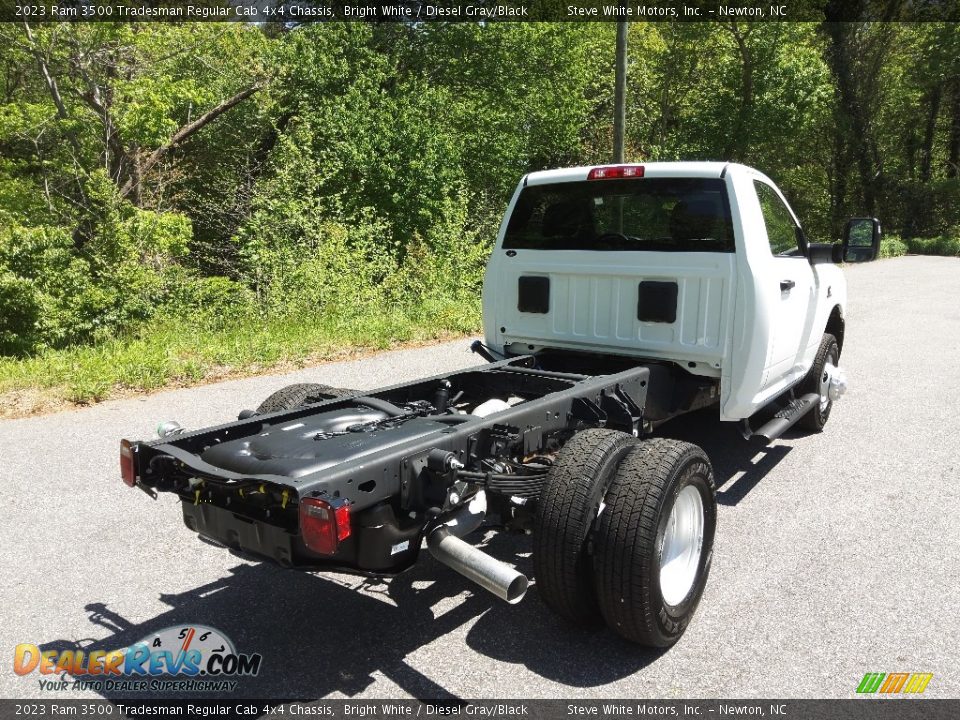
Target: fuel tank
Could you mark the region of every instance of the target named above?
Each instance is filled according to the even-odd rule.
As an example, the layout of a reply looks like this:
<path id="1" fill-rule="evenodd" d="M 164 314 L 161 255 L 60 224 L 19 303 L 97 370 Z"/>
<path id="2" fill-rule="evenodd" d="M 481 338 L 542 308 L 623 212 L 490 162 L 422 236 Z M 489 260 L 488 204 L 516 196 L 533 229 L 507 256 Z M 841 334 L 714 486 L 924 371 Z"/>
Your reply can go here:
<path id="1" fill-rule="evenodd" d="M 425 417 L 391 418 L 387 413 L 369 408 L 357 407 L 330 411 L 271 426 L 266 426 L 260 434 L 221 443 L 208 448 L 200 456 L 205 462 L 228 471 L 251 475 L 270 474 L 296 478 L 353 460 L 400 443 L 407 442 L 449 427 Z"/>

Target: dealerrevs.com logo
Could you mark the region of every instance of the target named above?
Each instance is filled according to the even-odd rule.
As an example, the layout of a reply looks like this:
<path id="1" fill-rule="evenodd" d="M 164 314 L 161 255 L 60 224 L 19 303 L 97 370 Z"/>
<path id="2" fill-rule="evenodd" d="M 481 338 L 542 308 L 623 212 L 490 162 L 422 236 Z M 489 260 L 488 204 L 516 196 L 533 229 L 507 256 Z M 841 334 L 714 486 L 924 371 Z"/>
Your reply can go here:
<path id="1" fill-rule="evenodd" d="M 262 656 L 258 653 L 238 653 L 232 641 L 215 628 L 199 625 L 169 627 L 148 636 L 126 648 L 109 651 L 99 650 L 41 650 L 37 645 L 26 643 L 17 645 L 14 654 L 14 672 L 22 676 L 38 673 L 41 690 L 52 691 L 78 690 L 144 692 L 183 691 L 234 691 L 237 685 L 235 678 L 256 676 L 261 670 Z"/>

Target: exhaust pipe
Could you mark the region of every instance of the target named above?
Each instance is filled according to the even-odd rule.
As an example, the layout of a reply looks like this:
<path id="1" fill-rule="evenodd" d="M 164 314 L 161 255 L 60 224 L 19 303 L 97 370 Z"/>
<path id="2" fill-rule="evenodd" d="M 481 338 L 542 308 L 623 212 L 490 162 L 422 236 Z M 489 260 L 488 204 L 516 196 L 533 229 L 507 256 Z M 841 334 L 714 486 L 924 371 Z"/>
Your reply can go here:
<path id="1" fill-rule="evenodd" d="M 440 525 L 427 536 L 427 546 L 432 555 L 441 562 L 510 604 L 518 603 L 524 596 L 528 587 L 528 579 L 523 574 L 452 534 L 445 525 Z"/>
<path id="2" fill-rule="evenodd" d="M 467 502 L 440 519 L 442 523 L 427 535 L 427 547 L 435 558 L 505 601 L 512 604 L 519 602 L 524 596 L 528 587 L 528 579 L 521 573 L 461 539 L 481 526 L 486 514 L 487 506 L 485 490 L 480 490 Z"/>

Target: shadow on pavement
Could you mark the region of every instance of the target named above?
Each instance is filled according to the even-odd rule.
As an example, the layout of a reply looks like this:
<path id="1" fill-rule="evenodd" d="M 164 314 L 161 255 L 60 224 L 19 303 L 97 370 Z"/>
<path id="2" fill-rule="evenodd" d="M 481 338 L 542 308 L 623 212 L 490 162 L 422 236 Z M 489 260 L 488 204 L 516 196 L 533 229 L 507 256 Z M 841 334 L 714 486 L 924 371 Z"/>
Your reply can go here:
<path id="1" fill-rule="evenodd" d="M 717 502 L 722 505 L 735 506 L 770 472 L 788 455 L 792 448 L 781 444 L 765 446 L 746 440 L 741 436 L 739 423 L 719 422 L 716 407 L 684 415 L 660 427 L 656 434 L 697 444 L 702 447 L 710 459 L 713 466 L 717 491 Z"/>
<path id="2" fill-rule="evenodd" d="M 112 634 L 99 641 L 54 641 L 41 646 L 41 650 L 111 650 L 127 647 L 165 628 L 201 624 L 215 627 L 232 639 L 240 652 L 257 652 L 263 655 L 263 669 L 257 677 L 239 679 L 238 694 L 245 697 L 315 699 L 337 692 L 352 697 L 367 689 L 378 672 L 406 693 L 421 699 L 456 699 L 456 694 L 405 661 L 408 655 L 474 621 L 466 636 L 467 650 L 458 639 L 449 640 L 446 648 L 432 654 L 445 660 L 438 677 L 467 676 L 486 671 L 476 667 L 476 652 L 498 662 L 518 664 L 551 681 L 574 687 L 596 687 L 624 678 L 654 662 L 664 653 L 627 644 L 608 630 L 576 628 L 552 614 L 539 599 L 534 585 L 523 602 L 513 607 L 493 598 L 424 553 L 411 571 L 391 580 L 352 579 L 349 587 L 340 579 L 286 570 L 268 563 L 236 565 L 225 578 L 178 594 L 160 594 L 170 609 L 143 623 L 132 623 L 98 601 L 85 606 L 91 623 L 107 629 Z M 719 422 L 713 409 L 684 416 L 683 422 L 666 423 L 657 434 L 700 444 L 713 462 L 720 504 L 737 505 L 790 451 L 790 446 L 761 447 L 743 440 L 736 424 Z M 512 562 L 525 574 L 532 575 L 531 544 L 528 536 L 495 532 L 485 547 L 496 557 Z M 458 598 L 465 588 L 469 593 L 437 617 L 432 608 L 443 600 Z M 217 697 L 211 693 L 191 697 Z M 363 585 L 366 595 L 355 591 Z"/>
<path id="3" fill-rule="evenodd" d="M 241 653 L 261 653 L 264 661 L 259 676 L 239 678 L 235 697 L 298 699 L 319 699 L 337 692 L 353 698 L 366 689 L 380 673 L 405 693 L 421 699 L 456 699 L 457 694 L 406 662 L 406 656 L 479 618 L 467 635 L 468 650 L 459 639 L 450 639 L 446 647 L 431 654 L 444 660 L 437 677 L 466 676 L 484 673 L 475 652 L 497 660 L 520 663 L 546 678 L 576 686 L 600 685 L 628 676 L 658 657 L 625 645 L 609 631 L 594 632 L 573 627 L 554 617 L 538 598 L 534 587 L 519 605 L 510 606 L 487 594 L 424 553 L 417 565 L 405 574 L 385 581 L 349 577 L 352 587 L 335 578 L 287 570 L 268 563 L 236 565 L 221 579 L 182 593 L 159 595 L 170 609 L 142 623 L 132 623 L 99 601 L 85 606 L 90 622 L 108 630 L 110 635 L 98 641 L 52 641 L 40 646 L 40 650 L 111 650 L 128 647 L 166 628 L 202 624 L 221 630 Z M 529 537 L 497 533 L 485 548 L 529 573 Z M 168 693 L 162 697 L 217 698 L 218 693 Z M 105 699 L 132 698 L 133 693 L 103 691 Z M 449 598 L 455 598 L 441 614 L 435 616 L 433 606 Z M 356 592 L 362 584 L 370 595 Z"/>
<path id="4" fill-rule="evenodd" d="M 502 603 L 493 604 L 473 625 L 467 635 L 467 644 L 478 653 L 502 662 L 522 665 L 538 675 L 564 685 L 583 688 L 600 686 L 631 675 L 656 661 L 665 651 L 640 647 L 625 641 L 602 625 L 592 628 L 577 627 L 557 616 L 537 597 L 536 586 L 532 586 L 522 604 L 512 606 Z M 496 534 L 485 547 L 496 557 L 506 558 L 529 577 L 533 575 L 533 565 L 530 552 L 532 544 L 528 536 Z M 537 688 L 530 688 L 530 695 L 537 695 Z"/>

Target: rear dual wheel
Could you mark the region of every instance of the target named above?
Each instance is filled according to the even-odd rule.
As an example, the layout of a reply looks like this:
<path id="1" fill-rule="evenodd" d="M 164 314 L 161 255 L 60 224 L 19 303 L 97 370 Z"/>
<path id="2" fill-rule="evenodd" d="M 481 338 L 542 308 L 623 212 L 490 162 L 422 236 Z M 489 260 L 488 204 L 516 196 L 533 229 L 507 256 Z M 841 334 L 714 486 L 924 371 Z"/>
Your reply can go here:
<path id="1" fill-rule="evenodd" d="M 696 445 L 668 439 L 652 439 L 639 444 L 621 463 L 607 496 L 607 507 L 598 520 L 594 573 L 601 613 L 609 626 L 622 636 L 636 643 L 657 647 L 669 647 L 681 637 L 695 612 L 705 587 L 711 564 L 716 522 L 716 503 L 712 468 L 704 452 Z"/>
<path id="2" fill-rule="evenodd" d="M 595 522 L 602 508 L 606 492 L 621 461 L 636 446 L 637 440 L 630 434 L 602 429 L 587 429 L 572 437 L 559 453 L 547 475 L 538 503 L 534 523 L 534 571 L 538 589 L 543 600 L 554 612 L 568 620 L 580 624 L 597 624 L 602 623 L 592 573 L 591 541 Z"/>
<path id="3" fill-rule="evenodd" d="M 594 428 L 578 434 L 562 449 L 548 475 L 535 518 L 534 566 L 538 589 L 546 604 L 561 616 L 583 625 L 604 622 L 626 639 L 648 646 L 669 647 L 682 636 L 699 603 L 709 572 L 716 521 L 716 506 L 711 464 L 701 449 L 694 445 L 667 439 L 640 441 L 624 433 Z"/>

